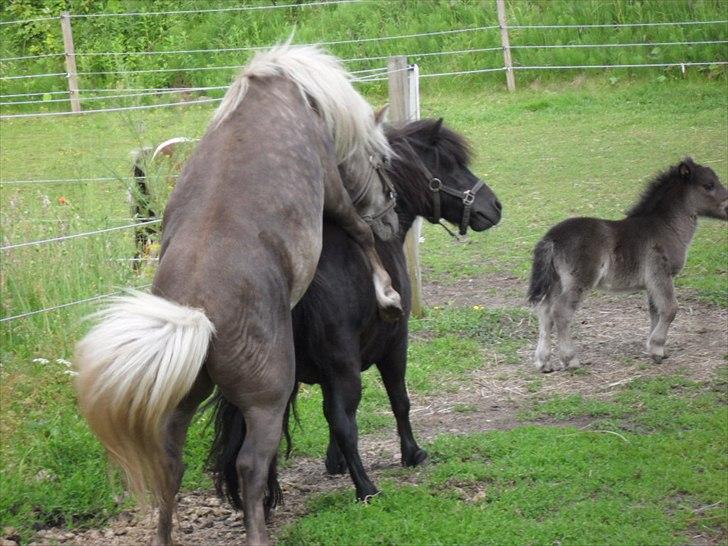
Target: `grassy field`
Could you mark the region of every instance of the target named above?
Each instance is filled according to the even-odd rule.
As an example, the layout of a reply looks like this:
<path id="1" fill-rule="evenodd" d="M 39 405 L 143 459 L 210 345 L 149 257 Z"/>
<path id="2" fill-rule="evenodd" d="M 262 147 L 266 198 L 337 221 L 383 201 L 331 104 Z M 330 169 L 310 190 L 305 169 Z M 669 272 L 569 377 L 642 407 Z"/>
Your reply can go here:
<path id="1" fill-rule="evenodd" d="M 352 71 L 385 67 L 385 56 L 406 54 L 421 65 L 424 74 L 503 67 L 495 2 L 490 0 L 386 0 L 314 7 L 234 12 L 189 14 L 181 16 L 76 18 L 72 22 L 79 73 L 99 73 L 80 76 L 81 90 L 100 88 L 129 89 L 227 85 L 238 66 L 245 63 L 250 51 L 232 51 L 228 49 L 266 46 L 286 40 L 294 29 L 297 43 L 340 42 L 329 46 L 341 59 L 354 59 L 347 64 Z M 512 50 L 515 66 L 631 64 L 726 61 L 728 50 L 724 44 L 707 42 L 725 40 L 725 24 L 665 25 L 612 28 L 511 28 L 511 45 L 532 47 Z M 507 0 L 508 21 L 511 26 L 719 21 L 728 18 L 725 3 L 720 0 L 643 0 L 637 3 L 629 0 Z M 0 20 L 47 17 L 67 8 L 72 14 L 200 9 L 198 0 L 157 0 L 152 4 L 131 0 L 18 0 L 0 5 Z M 63 53 L 63 43 L 57 19 L 21 25 L 0 26 L 0 57 Z M 6 75 L 64 73 L 62 56 L 4 62 L 1 67 Z M 42 92 L 65 89 L 64 76 L 7 80 L 0 84 L 3 93 Z M 518 71 L 519 85 L 536 80 L 568 81 L 574 75 L 569 71 Z M 67 102 L 52 103 L 48 94 L 37 104 L 0 106 L 2 113 L 45 110 L 68 110 Z M 497 72 L 460 83 L 470 88 L 485 82 L 502 87 L 503 75 Z M 85 103 L 86 109 L 111 104 L 128 105 L 151 100 L 146 97 Z M 692 67 L 688 73 L 714 77 L 724 73 L 723 66 Z M 228 51 L 159 55 L 139 54 L 154 51 L 217 49 Z M 595 44 L 648 44 L 625 47 L 591 47 Z M 680 77 L 678 68 L 660 72 L 666 78 Z M 245 5 L 270 6 L 269 0 L 250 0 Z M 480 29 L 472 32 L 432 33 L 461 29 Z M 542 48 L 533 46 L 564 45 L 588 47 Z M 168 102 L 172 94 L 150 99 Z M 202 92 L 217 97 L 222 90 Z M 701 42 L 687 45 L 670 45 L 676 42 Z M 629 72 L 618 72 L 611 77 L 622 77 Z M 83 91 L 82 97 L 94 96 L 93 92 Z M 372 39 L 414 35 L 408 38 Z M 211 70 L 215 65 L 228 68 Z"/>
<path id="2" fill-rule="evenodd" d="M 473 543 L 487 531 L 496 543 L 591 543 L 670 544 L 680 531 L 697 524 L 720 529 L 726 501 L 726 380 L 705 386 L 668 378 L 661 382 L 632 384 L 619 398 L 601 405 L 580 398 L 557 398 L 531 409 L 539 415 L 575 416 L 594 413 L 622 437 L 567 428 L 521 427 L 508 431 L 438 439 L 429 448 L 435 464 L 423 471 L 423 484 L 416 488 L 397 485 L 397 473 L 382 485 L 386 495 L 368 509 L 352 504 L 349 491 L 310 500 L 313 514 L 286 532 L 284 543 L 366 542 L 371 543 Z M 652 175 L 688 154 L 714 167 L 724 181 L 728 178 L 728 99 L 723 81 L 576 80 L 570 83 L 535 86 L 512 95 L 490 89 L 452 93 L 433 86 L 423 88 L 423 116 L 444 116 L 446 123 L 469 137 L 476 152 L 474 171 L 485 178 L 504 204 L 503 223 L 470 243 L 454 246 L 442 231 L 427 226 L 422 250 L 426 277 L 446 283 L 496 272 L 526 279 L 532 246 L 551 224 L 572 214 L 618 218 Z M 2 324 L 2 367 L 0 371 L 0 525 L 13 525 L 27 538 L 35 526 L 95 526 L 127 505 L 118 482 L 109 483 L 101 449 L 76 413 L 67 361 L 86 326 L 80 319 L 91 307 L 82 305 Z M 101 183 L 3 185 L 0 200 L 4 244 L 129 223 L 130 218 L 124 190 L 130 149 L 178 135 L 200 136 L 211 111 L 198 107 L 182 110 L 65 119 L 3 122 L 0 168 L 4 180 L 111 176 L 119 180 Z M 134 275 L 126 261 L 133 253 L 132 233 L 127 231 L 6 252 L 2 262 L 2 315 L 9 316 L 149 282 Z M 409 381 L 412 392 L 426 394 L 458 383 L 470 369 L 487 368 L 495 359 L 519 365 L 516 350 L 533 342 L 535 321 L 525 310 L 435 309 L 424 319 L 413 321 Z M 702 221 L 679 284 L 707 302 L 728 307 L 728 234 L 724 223 Z M 327 441 L 318 389 L 304 389 L 300 405 L 305 428 L 295 436 L 296 456 L 321 456 Z M 378 379 L 368 373 L 360 423 L 362 433 L 394 426 Z M 195 422 L 188 444 L 187 489 L 210 485 L 203 469 L 207 416 Z M 424 525 L 434 512 L 442 515 L 434 526 Z M 374 93 L 371 102 L 381 104 L 384 98 Z M 412 523 L 403 525 L 403 509 Z M 695 513 L 696 506 L 716 506 Z"/>

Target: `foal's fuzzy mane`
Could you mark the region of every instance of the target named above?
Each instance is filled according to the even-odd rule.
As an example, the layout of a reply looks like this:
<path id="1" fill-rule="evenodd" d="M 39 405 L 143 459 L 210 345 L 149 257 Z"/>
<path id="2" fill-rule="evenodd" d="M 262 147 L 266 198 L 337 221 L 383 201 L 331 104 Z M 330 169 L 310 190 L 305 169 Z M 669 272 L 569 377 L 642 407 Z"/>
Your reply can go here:
<path id="1" fill-rule="evenodd" d="M 390 144 L 396 153 L 396 157 L 392 162 L 403 162 L 407 164 L 404 168 L 395 164 L 389 173 L 397 192 L 403 194 L 403 201 L 411 204 L 419 210 L 423 210 L 430 206 L 430 193 L 422 191 L 422 186 L 430 181 L 422 179 L 417 167 L 417 160 L 412 157 L 412 148 L 417 154 L 417 149 L 426 148 L 434 150 L 439 154 L 440 160 L 465 166 L 469 164 L 472 158 L 472 149 L 468 142 L 460 135 L 445 126 L 440 126 L 440 121 L 433 119 L 424 119 L 411 122 L 401 127 L 387 126 L 386 133 Z M 438 128 L 434 142 L 431 138 L 436 128 Z"/>
<path id="2" fill-rule="evenodd" d="M 670 167 L 666 170 L 657 174 L 645 187 L 639 199 L 627 212 L 627 217 L 644 216 L 656 212 L 663 203 L 664 199 L 668 193 L 676 189 L 681 182 L 681 177 L 679 173 L 679 164 Z"/>
<path id="3" fill-rule="evenodd" d="M 326 53 L 319 46 L 295 46 L 283 44 L 266 51 L 258 53 L 242 71 L 228 90 L 211 121 L 210 130 L 218 128 L 231 113 L 237 109 L 245 97 L 251 77 L 283 76 L 293 81 L 306 101 L 313 102 L 333 137 L 338 164 L 346 163 L 352 156 L 376 154 L 387 158 L 391 157 L 391 150 L 382 130 L 375 122 L 372 108 L 352 86 L 350 74 L 345 70 L 338 59 Z"/>

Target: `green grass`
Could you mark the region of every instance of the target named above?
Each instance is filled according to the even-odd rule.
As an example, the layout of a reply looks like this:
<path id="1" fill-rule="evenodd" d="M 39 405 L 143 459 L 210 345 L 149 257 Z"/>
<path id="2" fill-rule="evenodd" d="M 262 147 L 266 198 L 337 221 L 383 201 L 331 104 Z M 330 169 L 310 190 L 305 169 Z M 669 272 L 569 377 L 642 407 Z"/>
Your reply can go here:
<path id="1" fill-rule="evenodd" d="M 81 89 L 106 88 L 153 88 L 226 85 L 237 69 L 207 70 L 183 70 L 205 66 L 238 66 L 244 64 L 251 53 L 246 51 L 171 55 L 134 55 L 139 52 L 263 46 L 285 41 L 295 29 L 296 43 L 314 43 L 324 41 L 355 41 L 328 46 L 341 59 L 377 57 L 406 54 L 421 66 L 425 74 L 503 67 L 498 28 L 393 40 L 375 40 L 371 38 L 497 26 L 495 1 L 391 0 L 334 6 L 141 18 L 112 17 L 72 20 L 78 72 L 109 72 L 139 70 L 168 70 L 139 74 L 118 73 L 81 76 Z M 706 21 L 726 19 L 726 6 L 719 0 L 672 1 L 644 0 L 638 3 L 627 0 L 531 0 L 506 1 L 509 25 Z M 651 46 L 584 48 L 512 49 L 512 55 L 516 66 L 614 64 L 722 61 L 728 56 L 725 44 L 696 44 L 689 46 Z M 724 40 L 723 24 L 608 28 L 510 29 L 511 45 L 573 45 Z M 58 20 L 0 26 L 0 55 L 4 57 L 64 52 Z M 137 0 L 78 0 L 63 3 L 56 0 L 16 0 L 0 7 L 2 20 L 55 16 L 64 4 L 73 14 L 148 10 Z M 3 63 L 6 74 L 64 73 L 63 56 Z M 3 93 L 38 92 L 64 88 L 64 77 L 11 80 L 2 82 Z M 457 79 L 440 79 L 436 85 L 450 90 L 463 87 L 503 86 L 505 76 L 498 72 Z M 577 71 L 519 71 L 516 78 L 520 87 L 535 81 L 561 81 L 571 79 Z M 608 73 L 616 80 L 649 74 L 667 78 L 680 78 L 680 69 L 618 70 Z M 200 9 L 196 0 L 156 0 L 153 10 Z M 4 113 L 21 110 L 67 110 L 67 103 L 46 103 L 39 105 L 1 107 Z M 724 77 L 725 71 L 719 66 L 688 69 L 688 77 Z M 385 60 L 357 60 L 346 64 L 352 71 L 383 67 Z M 83 56 L 92 52 L 115 52 L 115 55 Z M 482 50 L 458 55 L 448 52 L 474 49 Z M 135 104 L 139 99 L 124 99 L 116 104 Z M 270 5 L 269 1 L 255 0 L 245 4 Z M 85 107 L 97 107 L 108 103 L 88 102 Z M 529 108 L 536 111 L 543 106 L 535 101 Z M 375 83 L 373 89 L 385 89 L 382 83 Z M 211 91 L 210 96 L 219 96 L 221 91 Z M 417 56 L 442 52 L 447 54 Z"/>
<path id="2" fill-rule="evenodd" d="M 308 544 L 586 544 L 663 545 L 688 543 L 691 531 L 706 533 L 719 543 L 728 530 L 724 509 L 728 494 L 725 477 L 728 466 L 725 444 L 728 439 L 728 410 L 725 392 L 706 391 L 703 387 L 677 379 L 632 382 L 624 394 L 624 404 L 633 396 L 646 402 L 640 413 L 642 421 L 652 423 L 649 433 L 608 434 L 604 430 L 527 426 L 466 436 L 442 436 L 428 447 L 432 458 L 430 466 L 412 473 L 417 485 L 399 486 L 393 479 L 382 483 L 383 493 L 369 505 L 353 504 L 350 490 L 316 497 L 309 503 L 309 514 L 289 527 L 280 542 L 287 545 Z M 624 416 L 620 401 L 603 406 L 598 413 L 619 420 Z M 572 410 L 548 413 L 559 416 L 592 414 L 589 402 L 579 411 Z M 683 389 L 689 390 L 693 396 L 684 397 Z"/>

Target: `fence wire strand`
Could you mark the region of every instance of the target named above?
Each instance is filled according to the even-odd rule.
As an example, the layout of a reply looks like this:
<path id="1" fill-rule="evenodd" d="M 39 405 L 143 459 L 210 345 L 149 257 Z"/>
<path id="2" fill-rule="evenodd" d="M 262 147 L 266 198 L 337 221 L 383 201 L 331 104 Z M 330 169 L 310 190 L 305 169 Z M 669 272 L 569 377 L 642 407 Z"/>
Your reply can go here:
<path id="1" fill-rule="evenodd" d="M 79 300 L 58 305 L 27 312 L 12 316 L 0 318 L 0 323 L 7 322 L 39 314 L 53 311 L 85 303 L 89 303 L 95 301 L 123 294 L 129 290 L 145 290 L 151 287 L 151 284 L 146 284 L 144 285 L 128 287 L 125 289 L 110 293 Z"/>
<path id="2" fill-rule="evenodd" d="M 31 241 L 20 243 L 12 244 L 0 247 L 0 251 L 6 251 L 25 247 L 36 246 L 56 242 L 60 242 L 68 240 L 92 236 L 99 234 L 107 233 L 122 230 L 141 227 L 161 223 L 161 218 L 152 220 L 108 228 L 62 236 L 47 239 Z"/>

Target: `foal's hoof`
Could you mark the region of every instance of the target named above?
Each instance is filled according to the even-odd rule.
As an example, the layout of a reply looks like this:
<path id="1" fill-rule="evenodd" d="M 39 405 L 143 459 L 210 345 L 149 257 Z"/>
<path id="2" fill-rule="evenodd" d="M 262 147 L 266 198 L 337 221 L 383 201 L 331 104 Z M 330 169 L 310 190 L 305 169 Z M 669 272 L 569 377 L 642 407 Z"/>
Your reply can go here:
<path id="1" fill-rule="evenodd" d="M 414 454 L 406 458 L 407 459 L 403 458 L 403 466 L 408 467 L 413 467 L 419 465 L 428 459 L 428 454 L 424 449 L 418 448 L 414 453 Z"/>
<path id="2" fill-rule="evenodd" d="M 540 372 L 545 374 L 550 373 L 551 373 L 556 370 L 555 369 L 551 363 L 547 362 L 536 362 L 536 367 Z"/>
<path id="3" fill-rule="evenodd" d="M 664 354 L 651 354 L 651 357 L 654 363 L 659 364 L 665 359 L 665 358 Z"/>

